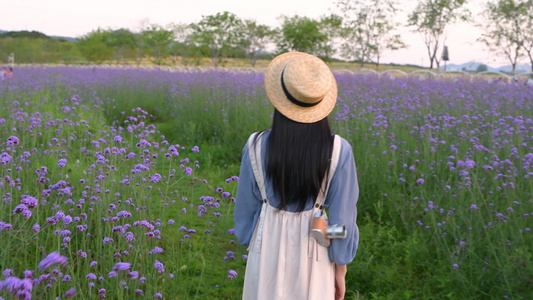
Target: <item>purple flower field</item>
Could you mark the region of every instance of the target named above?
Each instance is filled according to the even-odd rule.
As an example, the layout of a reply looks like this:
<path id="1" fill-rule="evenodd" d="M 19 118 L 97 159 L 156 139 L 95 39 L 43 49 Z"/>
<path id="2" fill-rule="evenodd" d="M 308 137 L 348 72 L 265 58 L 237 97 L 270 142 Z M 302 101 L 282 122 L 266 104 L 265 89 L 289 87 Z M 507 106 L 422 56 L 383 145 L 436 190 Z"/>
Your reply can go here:
<path id="1" fill-rule="evenodd" d="M 370 76 L 338 76 L 342 91 L 335 117 L 336 130 L 351 140 L 355 154 L 362 194 L 358 208 L 374 222 L 386 227 L 392 226 L 402 242 L 395 239 L 390 243 L 405 247 L 402 253 L 394 253 L 399 273 L 407 273 L 402 286 L 409 292 L 400 297 L 417 293 L 417 289 L 427 289 L 422 295 L 445 295 L 454 299 L 477 298 L 521 298 L 533 294 L 533 247 L 531 231 L 533 224 L 533 111 L 533 87 L 519 83 L 509 84 L 497 83 L 480 80 L 472 82 L 458 78 L 446 80 L 423 80 L 408 78 L 392 80 Z M 375 274 L 371 265 L 369 270 L 355 275 L 372 277 L 377 283 L 369 283 L 369 289 L 379 289 L 388 283 L 381 274 Z M 429 283 L 416 286 L 416 280 Z M 362 233 L 361 241 L 364 248 L 365 239 Z M 370 259 L 377 253 L 367 253 Z M 406 288 L 411 283 L 413 291 Z"/>
<path id="2" fill-rule="evenodd" d="M 209 72 L 171 72 L 160 70 L 83 68 L 69 67 L 20 67 L 11 81 L 0 81 L 0 194 L 2 198 L 0 213 L 0 271 L 0 297 L 26 299 L 85 298 L 89 299 L 156 298 L 240 299 L 247 251 L 235 243 L 232 227 L 233 194 L 236 189 L 240 152 L 250 132 L 269 127 L 272 110 L 264 93 L 261 73 Z M 354 150 L 361 194 L 358 206 L 362 242 L 355 261 L 348 267 L 347 299 L 388 298 L 393 299 L 450 298 L 454 299 L 525 298 L 533 293 L 533 198 L 533 112 L 533 87 L 523 84 L 465 80 L 460 78 L 435 80 L 412 77 L 394 79 L 372 75 L 335 74 L 339 85 L 339 102 L 330 120 L 335 132 L 349 140 Z"/>
<path id="3" fill-rule="evenodd" d="M 215 186 L 201 175 L 201 163 L 196 159 L 202 150 L 195 144 L 185 146 L 169 141 L 148 120 L 151 116 L 141 108 L 123 111 L 123 122 L 108 126 L 104 114 L 104 102 L 95 95 L 96 88 L 113 78 L 112 74 L 98 82 L 66 69 L 21 69 L 12 81 L 0 82 L 0 95 L 2 110 L 0 117 L 0 167 L 1 177 L 0 242 L 2 249 L 0 264 L 3 274 L 0 283 L 0 295 L 6 299 L 47 299 L 79 297 L 121 299 L 127 297 L 171 298 L 195 296 L 218 299 L 219 293 L 229 297 L 238 297 L 241 282 L 230 279 L 237 278 L 246 260 L 232 254 L 243 250 L 235 244 L 232 232 L 232 203 L 238 177 L 233 176 Z"/>

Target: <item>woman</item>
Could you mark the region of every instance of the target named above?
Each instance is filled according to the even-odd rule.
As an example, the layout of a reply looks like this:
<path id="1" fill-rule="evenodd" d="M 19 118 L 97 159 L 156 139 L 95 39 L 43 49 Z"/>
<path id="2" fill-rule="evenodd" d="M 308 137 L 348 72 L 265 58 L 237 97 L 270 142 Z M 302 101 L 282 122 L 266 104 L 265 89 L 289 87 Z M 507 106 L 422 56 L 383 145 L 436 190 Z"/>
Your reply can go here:
<path id="1" fill-rule="evenodd" d="M 234 214 L 236 235 L 240 243 L 248 246 L 249 251 L 242 299 L 343 299 L 345 292 L 346 265 L 354 259 L 358 244 L 359 234 L 356 223 L 358 191 L 357 178 L 352 148 L 345 139 L 332 135 L 327 117 L 334 108 L 337 96 L 337 87 L 335 79 L 328 66 L 317 57 L 302 52 L 289 52 L 278 56 L 270 63 L 265 76 L 265 88 L 269 99 L 275 108 L 273 123 L 271 129 L 252 135 L 243 150 L 242 160 Z M 313 217 L 328 208 L 329 224 L 346 225 L 346 238 L 332 239 L 329 247 L 321 246 L 311 234 Z"/>

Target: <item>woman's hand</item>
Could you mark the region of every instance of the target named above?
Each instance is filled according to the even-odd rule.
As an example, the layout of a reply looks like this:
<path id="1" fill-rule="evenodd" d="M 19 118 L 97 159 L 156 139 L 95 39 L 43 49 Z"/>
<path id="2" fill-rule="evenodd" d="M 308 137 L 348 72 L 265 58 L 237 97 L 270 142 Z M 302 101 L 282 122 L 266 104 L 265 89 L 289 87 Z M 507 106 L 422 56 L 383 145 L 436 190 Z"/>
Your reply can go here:
<path id="1" fill-rule="evenodd" d="M 340 300 L 344 299 L 345 294 L 346 290 L 345 281 L 345 276 L 347 272 L 347 268 L 346 265 L 341 266 L 336 264 L 335 269 L 335 300 Z"/>

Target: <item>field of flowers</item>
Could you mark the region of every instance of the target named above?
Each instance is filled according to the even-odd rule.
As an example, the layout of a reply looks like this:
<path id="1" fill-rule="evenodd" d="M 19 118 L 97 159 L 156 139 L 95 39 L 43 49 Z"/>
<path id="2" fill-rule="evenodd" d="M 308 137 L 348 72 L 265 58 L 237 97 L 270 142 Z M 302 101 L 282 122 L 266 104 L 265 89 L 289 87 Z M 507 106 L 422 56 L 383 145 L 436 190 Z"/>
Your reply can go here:
<path id="1" fill-rule="evenodd" d="M 0 297 L 7 299 L 96 299 L 151 298 L 174 299 L 240 299 L 247 251 L 236 243 L 233 233 L 233 204 L 242 147 L 251 132 L 269 127 L 272 110 L 262 87 L 263 74 L 222 71 L 198 72 L 172 72 L 159 70 L 60 67 L 20 67 L 11 80 L 0 81 L 0 272 Z M 354 149 L 361 193 L 358 206 L 361 242 L 355 261 L 348 266 L 347 299 L 529 299 L 533 291 L 533 87 L 524 84 L 453 79 L 392 78 L 374 75 L 335 74 L 339 85 L 339 102 L 330 119 L 335 132 L 349 140 Z"/>

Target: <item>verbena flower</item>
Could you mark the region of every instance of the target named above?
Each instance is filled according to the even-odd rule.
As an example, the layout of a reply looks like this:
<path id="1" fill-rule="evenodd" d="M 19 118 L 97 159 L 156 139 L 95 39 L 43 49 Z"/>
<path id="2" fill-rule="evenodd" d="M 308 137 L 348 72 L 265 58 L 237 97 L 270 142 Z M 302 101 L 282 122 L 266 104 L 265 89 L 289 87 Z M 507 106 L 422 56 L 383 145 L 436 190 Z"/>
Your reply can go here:
<path id="1" fill-rule="evenodd" d="M 15 136 L 10 136 L 6 141 L 6 145 L 10 146 L 14 145 L 18 145 L 19 143 L 19 138 Z"/>
<path id="2" fill-rule="evenodd" d="M 14 276 L 9 276 L 11 277 L 8 277 L 3 281 L 1 286 L 2 288 L 5 287 L 9 293 L 13 293 L 17 292 L 20 288 L 22 284 L 20 279 L 19 278 Z"/>
<path id="3" fill-rule="evenodd" d="M 233 279 L 238 275 L 236 271 L 235 270 L 231 270 L 231 269 L 227 272 L 229 273 L 228 277 L 229 279 Z"/>
<path id="4" fill-rule="evenodd" d="M 148 253 L 153 254 L 162 253 L 163 251 L 163 249 L 159 247 L 157 247 L 157 246 Z"/>
<path id="5" fill-rule="evenodd" d="M 104 237 L 103 241 L 103 245 L 104 244 L 112 243 L 113 241 L 113 239 L 108 237 Z"/>
<path id="6" fill-rule="evenodd" d="M 132 279 L 137 279 L 139 276 L 139 272 L 137 271 L 130 271 L 127 273 L 129 278 Z"/>
<path id="7" fill-rule="evenodd" d="M 8 277 L 12 275 L 14 275 L 14 273 L 12 269 L 5 269 L 2 274 L 4 275 L 2 276 Z"/>
<path id="8" fill-rule="evenodd" d="M 67 162 L 67 160 L 65 159 L 59 159 L 58 163 L 58 167 L 62 167 L 61 168 L 66 166 Z"/>
<path id="9" fill-rule="evenodd" d="M 66 265 L 68 259 L 64 256 L 61 255 L 57 252 L 53 252 L 49 254 L 48 254 L 46 258 L 45 258 L 38 264 L 38 268 L 43 271 L 53 265 L 58 264 L 62 266 Z"/>
<path id="10" fill-rule="evenodd" d="M 189 176 L 190 176 L 194 173 L 193 172 L 192 168 L 188 167 L 184 170 L 184 173 Z"/>
<path id="11" fill-rule="evenodd" d="M 112 270 L 119 271 L 123 271 L 127 270 L 131 267 L 131 263 L 125 262 L 119 262 L 115 264 L 115 265 L 112 269 Z"/>
<path id="12" fill-rule="evenodd" d="M 156 261 L 154 264 L 154 267 L 157 269 L 158 273 L 162 273 L 165 272 L 164 265 L 160 262 L 157 260 Z"/>
<path id="13" fill-rule="evenodd" d="M 108 277 L 110 278 L 118 276 L 118 272 L 114 270 L 113 270 L 108 273 Z"/>
<path id="14" fill-rule="evenodd" d="M 71 288 L 64 293 L 63 297 L 69 299 L 73 298 L 77 295 L 76 288 L 73 287 Z"/>
<path id="15" fill-rule="evenodd" d="M 135 292 L 135 293 L 139 295 L 144 296 L 144 291 L 140 289 L 136 289 Z"/>

